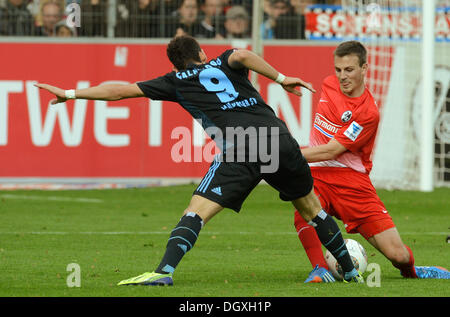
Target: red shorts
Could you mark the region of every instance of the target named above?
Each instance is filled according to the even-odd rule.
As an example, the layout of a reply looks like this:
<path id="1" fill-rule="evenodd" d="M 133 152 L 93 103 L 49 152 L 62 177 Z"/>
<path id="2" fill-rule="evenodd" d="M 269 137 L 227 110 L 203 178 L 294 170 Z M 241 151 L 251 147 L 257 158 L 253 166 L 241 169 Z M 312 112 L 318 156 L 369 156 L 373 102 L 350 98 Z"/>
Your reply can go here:
<path id="1" fill-rule="evenodd" d="M 314 187 L 316 195 L 319 197 L 322 206 L 327 213 L 343 221 L 347 232 L 350 233 L 359 233 L 367 239 L 377 234 L 395 226 L 383 203 L 378 196 L 375 189 L 372 184 L 368 175 L 353 170 L 349 168 L 329 167 L 311 167 L 311 172 L 314 179 Z"/>

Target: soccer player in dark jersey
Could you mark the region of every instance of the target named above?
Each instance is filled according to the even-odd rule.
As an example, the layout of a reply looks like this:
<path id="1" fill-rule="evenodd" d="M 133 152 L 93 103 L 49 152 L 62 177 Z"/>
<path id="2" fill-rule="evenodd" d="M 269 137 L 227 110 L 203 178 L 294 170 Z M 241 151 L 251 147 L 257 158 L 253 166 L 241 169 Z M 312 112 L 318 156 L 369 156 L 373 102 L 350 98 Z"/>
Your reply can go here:
<path id="1" fill-rule="evenodd" d="M 226 207 L 239 212 L 243 202 L 258 183 L 263 180 L 279 191 L 281 200 L 291 201 L 304 219 L 314 227 L 321 242 L 338 260 L 345 273 L 344 280 L 362 283 L 364 279 L 354 267 L 337 224 L 322 208 L 313 190 L 313 181 L 308 164 L 302 155 L 298 144 L 288 130 L 284 122 L 277 117 L 248 80 L 248 71 L 252 70 L 277 82 L 287 91 L 302 96 L 297 87 L 304 87 L 314 92 L 311 85 L 298 78 L 284 76 L 257 55 L 247 50 L 228 50 L 210 61 L 195 39 L 189 36 L 179 36 L 171 40 L 167 47 L 167 54 L 174 67 L 173 71 L 163 76 L 150 80 L 127 85 L 111 84 L 76 90 L 65 90 L 45 84 L 35 84 L 39 88 L 47 90 L 58 97 L 50 103 L 55 104 L 71 99 L 117 100 L 136 97 L 146 97 L 156 100 L 167 100 L 177 102 L 204 126 L 206 131 L 222 151 L 214 160 L 192 197 L 179 222 L 172 231 L 167 244 L 165 253 L 158 267 L 153 271 L 122 281 L 117 285 L 172 285 L 175 268 L 186 252 L 192 249 L 202 227 L 214 216 Z M 271 152 L 269 159 L 264 154 Z"/>

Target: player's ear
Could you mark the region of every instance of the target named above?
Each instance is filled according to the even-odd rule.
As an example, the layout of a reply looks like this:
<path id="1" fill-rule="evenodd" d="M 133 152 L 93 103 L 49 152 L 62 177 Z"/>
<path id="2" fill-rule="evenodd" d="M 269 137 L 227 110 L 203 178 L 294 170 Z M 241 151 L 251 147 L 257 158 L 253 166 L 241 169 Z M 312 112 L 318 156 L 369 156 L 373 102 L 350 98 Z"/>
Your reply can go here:
<path id="1" fill-rule="evenodd" d="M 368 68 L 368 63 L 364 63 L 362 66 L 363 74 L 366 75 Z"/>
<path id="2" fill-rule="evenodd" d="M 200 60 L 203 64 L 204 63 L 207 61 L 207 56 L 203 49 L 201 49 L 199 53 Z"/>

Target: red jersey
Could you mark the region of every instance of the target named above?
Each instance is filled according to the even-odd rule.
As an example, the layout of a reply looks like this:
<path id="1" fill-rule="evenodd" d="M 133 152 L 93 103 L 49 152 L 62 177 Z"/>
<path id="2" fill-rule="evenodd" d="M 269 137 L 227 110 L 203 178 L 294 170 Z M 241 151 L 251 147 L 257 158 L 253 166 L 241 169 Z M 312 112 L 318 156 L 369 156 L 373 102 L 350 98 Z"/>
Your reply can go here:
<path id="1" fill-rule="evenodd" d="M 353 98 L 345 95 L 341 92 L 338 78 L 334 75 L 326 77 L 323 82 L 320 100 L 317 107 L 312 131 L 310 137 L 310 147 L 326 144 L 333 138 L 349 150 L 343 153 L 334 160 L 310 163 L 310 166 L 347 167 L 362 173 L 369 174 L 372 168 L 371 156 L 373 149 L 379 122 L 379 111 L 373 97 L 367 88 L 361 96 Z"/>

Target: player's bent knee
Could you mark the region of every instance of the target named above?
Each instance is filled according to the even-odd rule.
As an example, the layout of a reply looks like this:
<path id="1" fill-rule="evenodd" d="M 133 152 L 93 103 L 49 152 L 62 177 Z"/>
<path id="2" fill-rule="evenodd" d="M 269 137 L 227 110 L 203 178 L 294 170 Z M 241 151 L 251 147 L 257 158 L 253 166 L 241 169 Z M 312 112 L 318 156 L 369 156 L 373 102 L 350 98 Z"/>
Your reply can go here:
<path id="1" fill-rule="evenodd" d="M 218 213 L 223 210 L 222 206 L 206 198 L 196 195 L 194 195 L 191 200 L 188 207 L 184 210 L 183 215 L 187 214 L 189 212 L 193 212 L 197 214 L 201 218 L 205 224 Z"/>
<path id="2" fill-rule="evenodd" d="M 322 210 L 322 207 L 319 200 L 314 192 L 314 190 L 312 190 L 309 194 L 305 196 L 292 201 L 292 203 L 299 213 L 304 219 L 305 221 L 309 221 L 316 217 L 318 213 Z"/>

